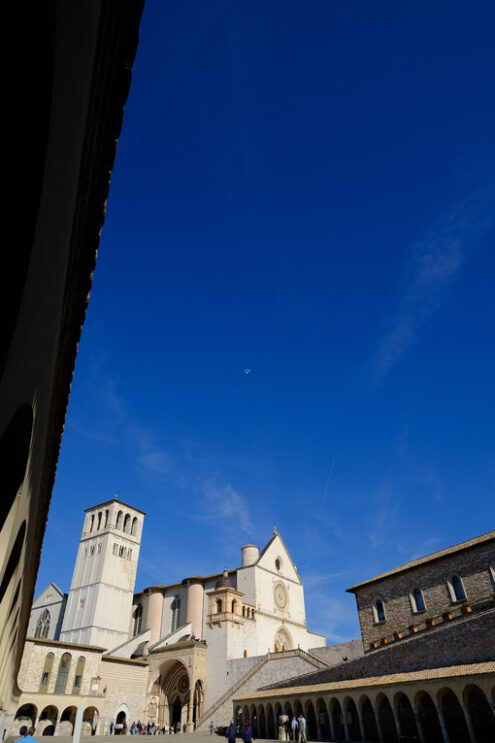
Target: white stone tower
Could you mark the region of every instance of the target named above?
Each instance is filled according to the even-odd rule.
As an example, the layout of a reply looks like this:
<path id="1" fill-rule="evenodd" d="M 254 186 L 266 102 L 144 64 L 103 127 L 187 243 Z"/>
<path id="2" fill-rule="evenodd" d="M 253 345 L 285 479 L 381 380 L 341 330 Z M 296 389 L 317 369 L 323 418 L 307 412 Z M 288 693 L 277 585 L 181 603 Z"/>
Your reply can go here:
<path id="1" fill-rule="evenodd" d="M 87 509 L 60 637 L 60 641 L 94 645 L 111 649 L 128 639 L 137 565 L 144 517 L 145 513 L 115 498 Z"/>

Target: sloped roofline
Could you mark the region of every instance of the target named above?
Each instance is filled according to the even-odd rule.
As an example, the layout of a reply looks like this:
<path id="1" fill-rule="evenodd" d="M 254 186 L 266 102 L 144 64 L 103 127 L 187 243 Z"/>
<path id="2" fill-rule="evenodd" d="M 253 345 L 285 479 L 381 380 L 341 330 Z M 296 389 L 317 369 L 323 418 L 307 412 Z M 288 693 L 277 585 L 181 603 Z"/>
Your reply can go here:
<path id="1" fill-rule="evenodd" d="M 297 566 L 295 565 L 283 540 L 280 534 L 276 529 L 271 538 L 260 553 L 255 565 L 259 563 L 261 559 L 266 553 L 271 546 L 278 537 L 286 554 L 292 565 L 301 584 L 303 583 L 298 572 Z"/>
<path id="2" fill-rule="evenodd" d="M 33 605 L 42 596 L 44 592 L 48 590 L 51 586 L 59 593 L 62 598 L 68 596 L 68 594 L 63 591 L 55 582 L 51 581 L 46 585 L 46 586 L 38 595 L 35 599 L 34 598 Z"/>
<path id="3" fill-rule="evenodd" d="M 84 512 L 94 511 L 92 510 L 99 508 L 109 505 L 116 502 L 127 508 L 129 508 L 143 515 L 147 515 L 145 512 L 138 508 L 122 501 L 118 498 L 113 498 L 109 500 L 88 508 L 84 509 Z"/>
<path id="4" fill-rule="evenodd" d="M 353 593 L 357 590 L 362 587 L 391 576 L 410 570 L 427 563 L 437 560 L 490 541 L 495 540 L 495 529 L 484 534 L 416 559 L 364 581 L 347 588 L 347 592 Z"/>
<path id="5" fill-rule="evenodd" d="M 144 594 L 149 590 L 166 591 L 166 590 L 183 588 L 186 580 L 198 580 L 205 583 L 211 580 L 220 578 L 224 571 L 206 576 L 195 576 L 192 578 L 187 578 L 175 583 L 164 585 L 158 584 L 154 586 L 150 586 L 134 593 L 134 598 Z M 258 564 L 260 560 L 278 536 L 286 554 L 292 565 L 301 584 L 302 582 L 298 570 L 291 557 L 279 532 L 273 533 L 273 535 L 260 553 L 256 562 L 246 567 L 252 567 Z M 243 569 L 243 566 L 226 571 L 230 577 L 234 575 L 239 571 Z M 246 546 L 258 546 L 256 545 L 243 545 Z"/>

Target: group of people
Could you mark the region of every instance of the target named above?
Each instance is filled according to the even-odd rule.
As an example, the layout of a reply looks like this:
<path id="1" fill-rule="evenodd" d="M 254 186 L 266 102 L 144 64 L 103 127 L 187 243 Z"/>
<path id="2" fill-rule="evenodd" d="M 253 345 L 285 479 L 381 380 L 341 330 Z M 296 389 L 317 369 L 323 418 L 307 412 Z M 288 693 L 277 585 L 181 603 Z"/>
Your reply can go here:
<path id="1" fill-rule="evenodd" d="M 300 743 L 306 743 L 307 739 L 306 734 L 306 720 L 304 715 L 300 715 L 297 719 L 294 715 L 291 722 L 291 739 Z"/>
<path id="2" fill-rule="evenodd" d="M 160 735 L 169 734 L 180 733 L 180 723 L 178 722 L 173 726 L 164 726 L 160 728 L 156 726 L 154 722 L 150 722 L 146 725 L 139 720 L 137 722 L 133 721 L 130 727 L 129 731 L 131 735 L 151 735 L 162 734 Z M 110 726 L 110 734 L 117 734 L 122 731 L 118 729 L 117 725 L 112 722 Z M 127 732 L 126 728 L 124 728 L 123 732 Z"/>
<path id="3" fill-rule="evenodd" d="M 141 721 L 131 723 L 130 731 L 131 735 L 151 735 L 162 734 L 160 735 L 169 734 L 180 733 L 180 722 L 178 722 L 174 725 L 167 726 L 163 725 L 160 729 L 154 722 L 150 722 L 146 725 L 142 725 Z"/>
<path id="4" fill-rule="evenodd" d="M 305 717 L 302 713 L 299 717 L 293 716 L 289 726 L 289 720 L 285 716 L 280 719 L 279 734 L 279 739 L 291 740 L 297 743 L 307 743 L 307 739 L 306 730 L 307 726 Z M 258 736 L 256 715 L 253 715 L 253 719 L 245 718 L 242 733 L 239 724 L 236 725 L 232 719 L 226 730 L 225 737 L 229 743 L 236 743 L 237 737 L 242 737 L 245 743 L 252 743 Z M 210 734 L 213 734 L 213 722 L 210 725 Z"/>
<path id="5" fill-rule="evenodd" d="M 252 721 L 247 716 L 244 720 L 244 723 L 242 731 L 242 737 L 245 743 L 252 743 L 257 737 L 257 722 L 255 714 Z M 229 725 L 226 730 L 226 738 L 229 743 L 236 743 L 236 738 L 241 736 L 241 728 L 240 724 L 234 724 L 234 722 L 231 718 Z"/>

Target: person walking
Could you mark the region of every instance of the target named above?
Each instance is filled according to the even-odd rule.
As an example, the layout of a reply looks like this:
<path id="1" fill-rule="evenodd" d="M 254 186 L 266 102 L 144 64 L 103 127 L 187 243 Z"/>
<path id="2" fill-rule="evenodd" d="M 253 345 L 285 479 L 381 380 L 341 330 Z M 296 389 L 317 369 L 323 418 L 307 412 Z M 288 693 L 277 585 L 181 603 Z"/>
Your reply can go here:
<path id="1" fill-rule="evenodd" d="M 302 714 L 299 718 L 299 743 L 306 743 L 307 738 L 306 737 L 306 720 Z"/>
<path id="2" fill-rule="evenodd" d="M 298 722 L 295 716 L 295 714 L 292 718 L 291 725 L 292 736 L 292 740 L 296 742 L 298 739 L 298 733 L 299 727 Z"/>
<path id="3" fill-rule="evenodd" d="M 213 735 L 214 727 L 213 719 L 210 723 L 209 728 L 210 736 L 212 736 Z"/>
<path id="4" fill-rule="evenodd" d="M 243 737 L 244 743 L 252 743 L 253 737 L 252 729 L 252 725 L 250 720 L 251 719 L 247 718 L 245 720 L 243 733 Z"/>
<path id="5" fill-rule="evenodd" d="M 228 742 L 229 743 L 236 743 L 236 738 L 237 730 L 235 725 L 233 719 L 231 719 L 226 731 L 226 738 Z"/>

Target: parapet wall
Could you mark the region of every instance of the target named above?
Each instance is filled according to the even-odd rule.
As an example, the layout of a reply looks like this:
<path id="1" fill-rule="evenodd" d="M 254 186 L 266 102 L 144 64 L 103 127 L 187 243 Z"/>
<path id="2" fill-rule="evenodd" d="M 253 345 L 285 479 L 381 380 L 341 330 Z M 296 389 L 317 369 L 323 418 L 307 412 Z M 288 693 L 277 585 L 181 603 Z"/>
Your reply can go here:
<path id="1" fill-rule="evenodd" d="M 295 682 L 294 678 L 279 684 L 272 684 L 264 688 L 282 688 L 296 685 L 300 686 L 378 676 L 434 668 L 468 664 L 495 660 L 495 609 L 480 615 L 476 615 L 452 625 L 444 625 L 426 635 L 404 640 L 399 644 L 381 648 L 364 656 L 328 669 L 306 675 Z"/>

